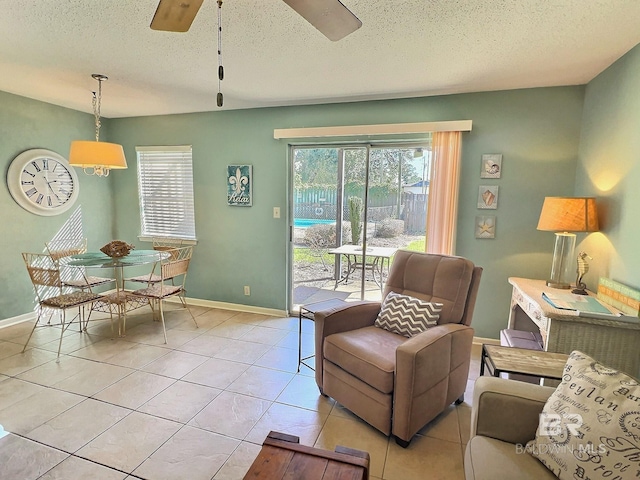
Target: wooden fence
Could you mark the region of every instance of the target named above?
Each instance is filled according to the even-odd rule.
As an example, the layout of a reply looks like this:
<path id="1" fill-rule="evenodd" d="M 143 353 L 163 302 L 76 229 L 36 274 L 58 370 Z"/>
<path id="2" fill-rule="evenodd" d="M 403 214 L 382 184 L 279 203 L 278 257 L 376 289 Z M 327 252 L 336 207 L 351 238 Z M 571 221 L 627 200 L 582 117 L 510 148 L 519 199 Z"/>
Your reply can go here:
<path id="1" fill-rule="evenodd" d="M 428 196 L 425 194 L 420 194 L 404 193 L 402 198 L 403 206 L 404 232 L 410 234 L 424 234 L 426 230 L 426 217 Z"/>
<path id="2" fill-rule="evenodd" d="M 369 194 L 368 218 L 369 222 L 378 222 L 388 218 L 399 218 L 404 220 L 404 232 L 408 234 L 424 234 L 426 226 L 426 218 L 428 195 L 424 194 L 402 193 L 400 200 L 400 206 L 398 206 L 398 198 L 396 194 L 385 193 L 384 195 Z M 295 194 L 294 216 L 297 218 L 323 220 L 337 220 L 337 193 L 335 188 L 311 187 L 303 189 L 296 189 Z M 344 202 L 342 217 L 344 221 L 349 221 L 349 209 L 348 202 Z"/>
<path id="3" fill-rule="evenodd" d="M 294 216 L 298 218 L 331 220 L 335 220 L 337 213 L 337 189 L 333 187 L 306 187 L 297 189 L 294 193 Z M 384 212 L 390 212 L 385 216 L 398 216 L 398 203 L 399 199 L 397 191 L 376 191 L 375 187 L 369 190 L 368 200 L 369 213 L 375 217 L 374 221 L 380 220 Z M 347 199 L 351 196 L 363 197 L 362 188 L 346 188 L 344 193 L 343 212 L 343 219 L 349 220 L 349 209 Z"/>

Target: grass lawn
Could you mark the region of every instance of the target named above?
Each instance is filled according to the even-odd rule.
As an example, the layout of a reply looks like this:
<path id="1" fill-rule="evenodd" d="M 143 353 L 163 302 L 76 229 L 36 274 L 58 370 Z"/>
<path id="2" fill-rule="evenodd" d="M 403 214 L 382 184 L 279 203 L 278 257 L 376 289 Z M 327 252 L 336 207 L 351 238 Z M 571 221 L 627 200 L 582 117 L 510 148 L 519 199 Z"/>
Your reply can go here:
<path id="1" fill-rule="evenodd" d="M 425 252 L 426 238 L 427 237 L 425 237 L 418 240 L 414 240 L 407 246 L 403 248 L 407 250 Z"/>

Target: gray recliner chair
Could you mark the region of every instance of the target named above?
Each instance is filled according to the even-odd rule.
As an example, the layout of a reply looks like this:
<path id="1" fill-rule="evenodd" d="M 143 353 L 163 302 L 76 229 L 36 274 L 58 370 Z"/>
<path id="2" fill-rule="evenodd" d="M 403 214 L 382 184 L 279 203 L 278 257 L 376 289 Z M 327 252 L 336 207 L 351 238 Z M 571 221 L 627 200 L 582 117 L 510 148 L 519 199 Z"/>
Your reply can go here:
<path id="1" fill-rule="evenodd" d="M 406 447 L 417 432 L 453 402 L 462 402 L 467 383 L 474 330 L 470 326 L 482 271 L 469 260 L 458 257 L 400 250 L 395 255 L 384 291 L 384 297 L 391 291 L 425 300 L 444 304 L 437 325 L 410 338 L 373 326 L 382 305 L 378 302 L 357 302 L 315 314 L 316 381 L 321 393 L 331 397 L 386 435 L 394 434 L 397 444 Z"/>

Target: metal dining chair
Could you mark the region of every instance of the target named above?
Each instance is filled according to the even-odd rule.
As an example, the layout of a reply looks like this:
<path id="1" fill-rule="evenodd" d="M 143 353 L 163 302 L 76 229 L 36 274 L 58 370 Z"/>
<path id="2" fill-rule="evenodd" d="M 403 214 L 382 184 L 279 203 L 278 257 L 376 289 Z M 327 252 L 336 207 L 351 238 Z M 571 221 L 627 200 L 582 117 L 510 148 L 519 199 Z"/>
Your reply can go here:
<path id="1" fill-rule="evenodd" d="M 162 324 L 165 343 L 167 343 L 167 338 L 163 304 L 165 300 L 171 297 L 178 296 L 182 304 L 187 310 L 197 327 L 197 322 L 190 309 L 186 301 L 185 295 L 186 293 L 185 286 L 187 274 L 193 251 L 193 246 L 186 246 L 172 249 L 169 257 L 156 263 L 153 270 L 159 272 L 160 282 L 155 282 L 149 281 L 146 288 L 139 289 L 132 292 L 131 295 L 148 299 L 155 316 L 156 311 L 159 311 L 160 319 Z"/>
<path id="2" fill-rule="evenodd" d="M 152 249 L 159 251 L 166 251 L 170 253 L 174 259 L 177 255 L 178 249 L 183 246 L 183 240 L 179 239 L 165 238 L 152 238 Z M 161 275 L 152 271 L 151 273 L 137 276 L 125 279 L 125 281 L 148 284 L 151 283 L 158 283 L 162 280 Z"/>
<path id="3" fill-rule="evenodd" d="M 83 290 L 90 290 L 95 287 L 111 283 L 115 283 L 116 279 L 86 275 L 85 269 L 80 267 L 68 268 L 65 269 L 63 264 L 64 279 L 63 277 L 63 286 Z M 63 239 L 55 239 L 45 243 L 46 248 L 53 260 L 57 262 L 66 257 L 87 252 L 87 238 L 65 238 Z"/>
<path id="4" fill-rule="evenodd" d="M 22 253 L 23 258 L 35 291 L 38 309 L 37 319 L 25 343 L 22 351 L 25 351 L 36 328 L 60 326 L 60 338 L 56 361 L 58 362 L 64 333 L 77 317 L 80 324 L 80 328 L 85 330 L 91 313 L 85 318 L 84 306 L 91 305 L 103 297 L 98 294 L 83 290 L 65 293 L 58 263 L 51 255 L 36 253 Z M 40 324 L 43 314 L 46 309 L 60 312 L 60 324 L 55 324 Z M 78 308 L 78 313 L 67 322 L 66 310 L 73 308 Z M 113 334 L 113 322 L 111 326 Z"/>

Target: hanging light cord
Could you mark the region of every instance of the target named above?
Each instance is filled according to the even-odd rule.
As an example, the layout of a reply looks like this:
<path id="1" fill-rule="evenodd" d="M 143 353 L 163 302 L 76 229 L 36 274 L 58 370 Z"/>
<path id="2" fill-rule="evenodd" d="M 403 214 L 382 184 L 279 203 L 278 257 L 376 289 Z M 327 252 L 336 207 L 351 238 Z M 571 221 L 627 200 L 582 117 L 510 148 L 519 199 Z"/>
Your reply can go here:
<path id="1" fill-rule="evenodd" d="M 99 141 L 99 131 L 101 126 L 100 119 L 101 97 L 101 80 L 98 80 L 99 84 L 98 90 L 98 94 L 96 97 L 96 93 L 94 90 L 93 95 L 92 104 L 94 113 L 95 121 L 95 132 L 96 142 Z"/>
<path id="2" fill-rule="evenodd" d="M 224 77 L 224 68 L 222 64 L 222 33 L 221 14 L 222 0 L 217 0 L 218 8 L 218 85 L 217 104 L 218 108 L 223 106 L 223 95 L 221 91 L 221 82 Z"/>
<path id="3" fill-rule="evenodd" d="M 92 74 L 92 77 L 98 81 L 98 89 L 97 96 L 94 90 L 93 95 L 92 104 L 94 113 L 95 121 L 95 131 L 96 141 L 99 141 L 99 132 L 101 125 L 100 119 L 101 113 L 101 98 L 102 82 L 108 79 L 108 77 L 104 75 L 100 74 Z"/>

